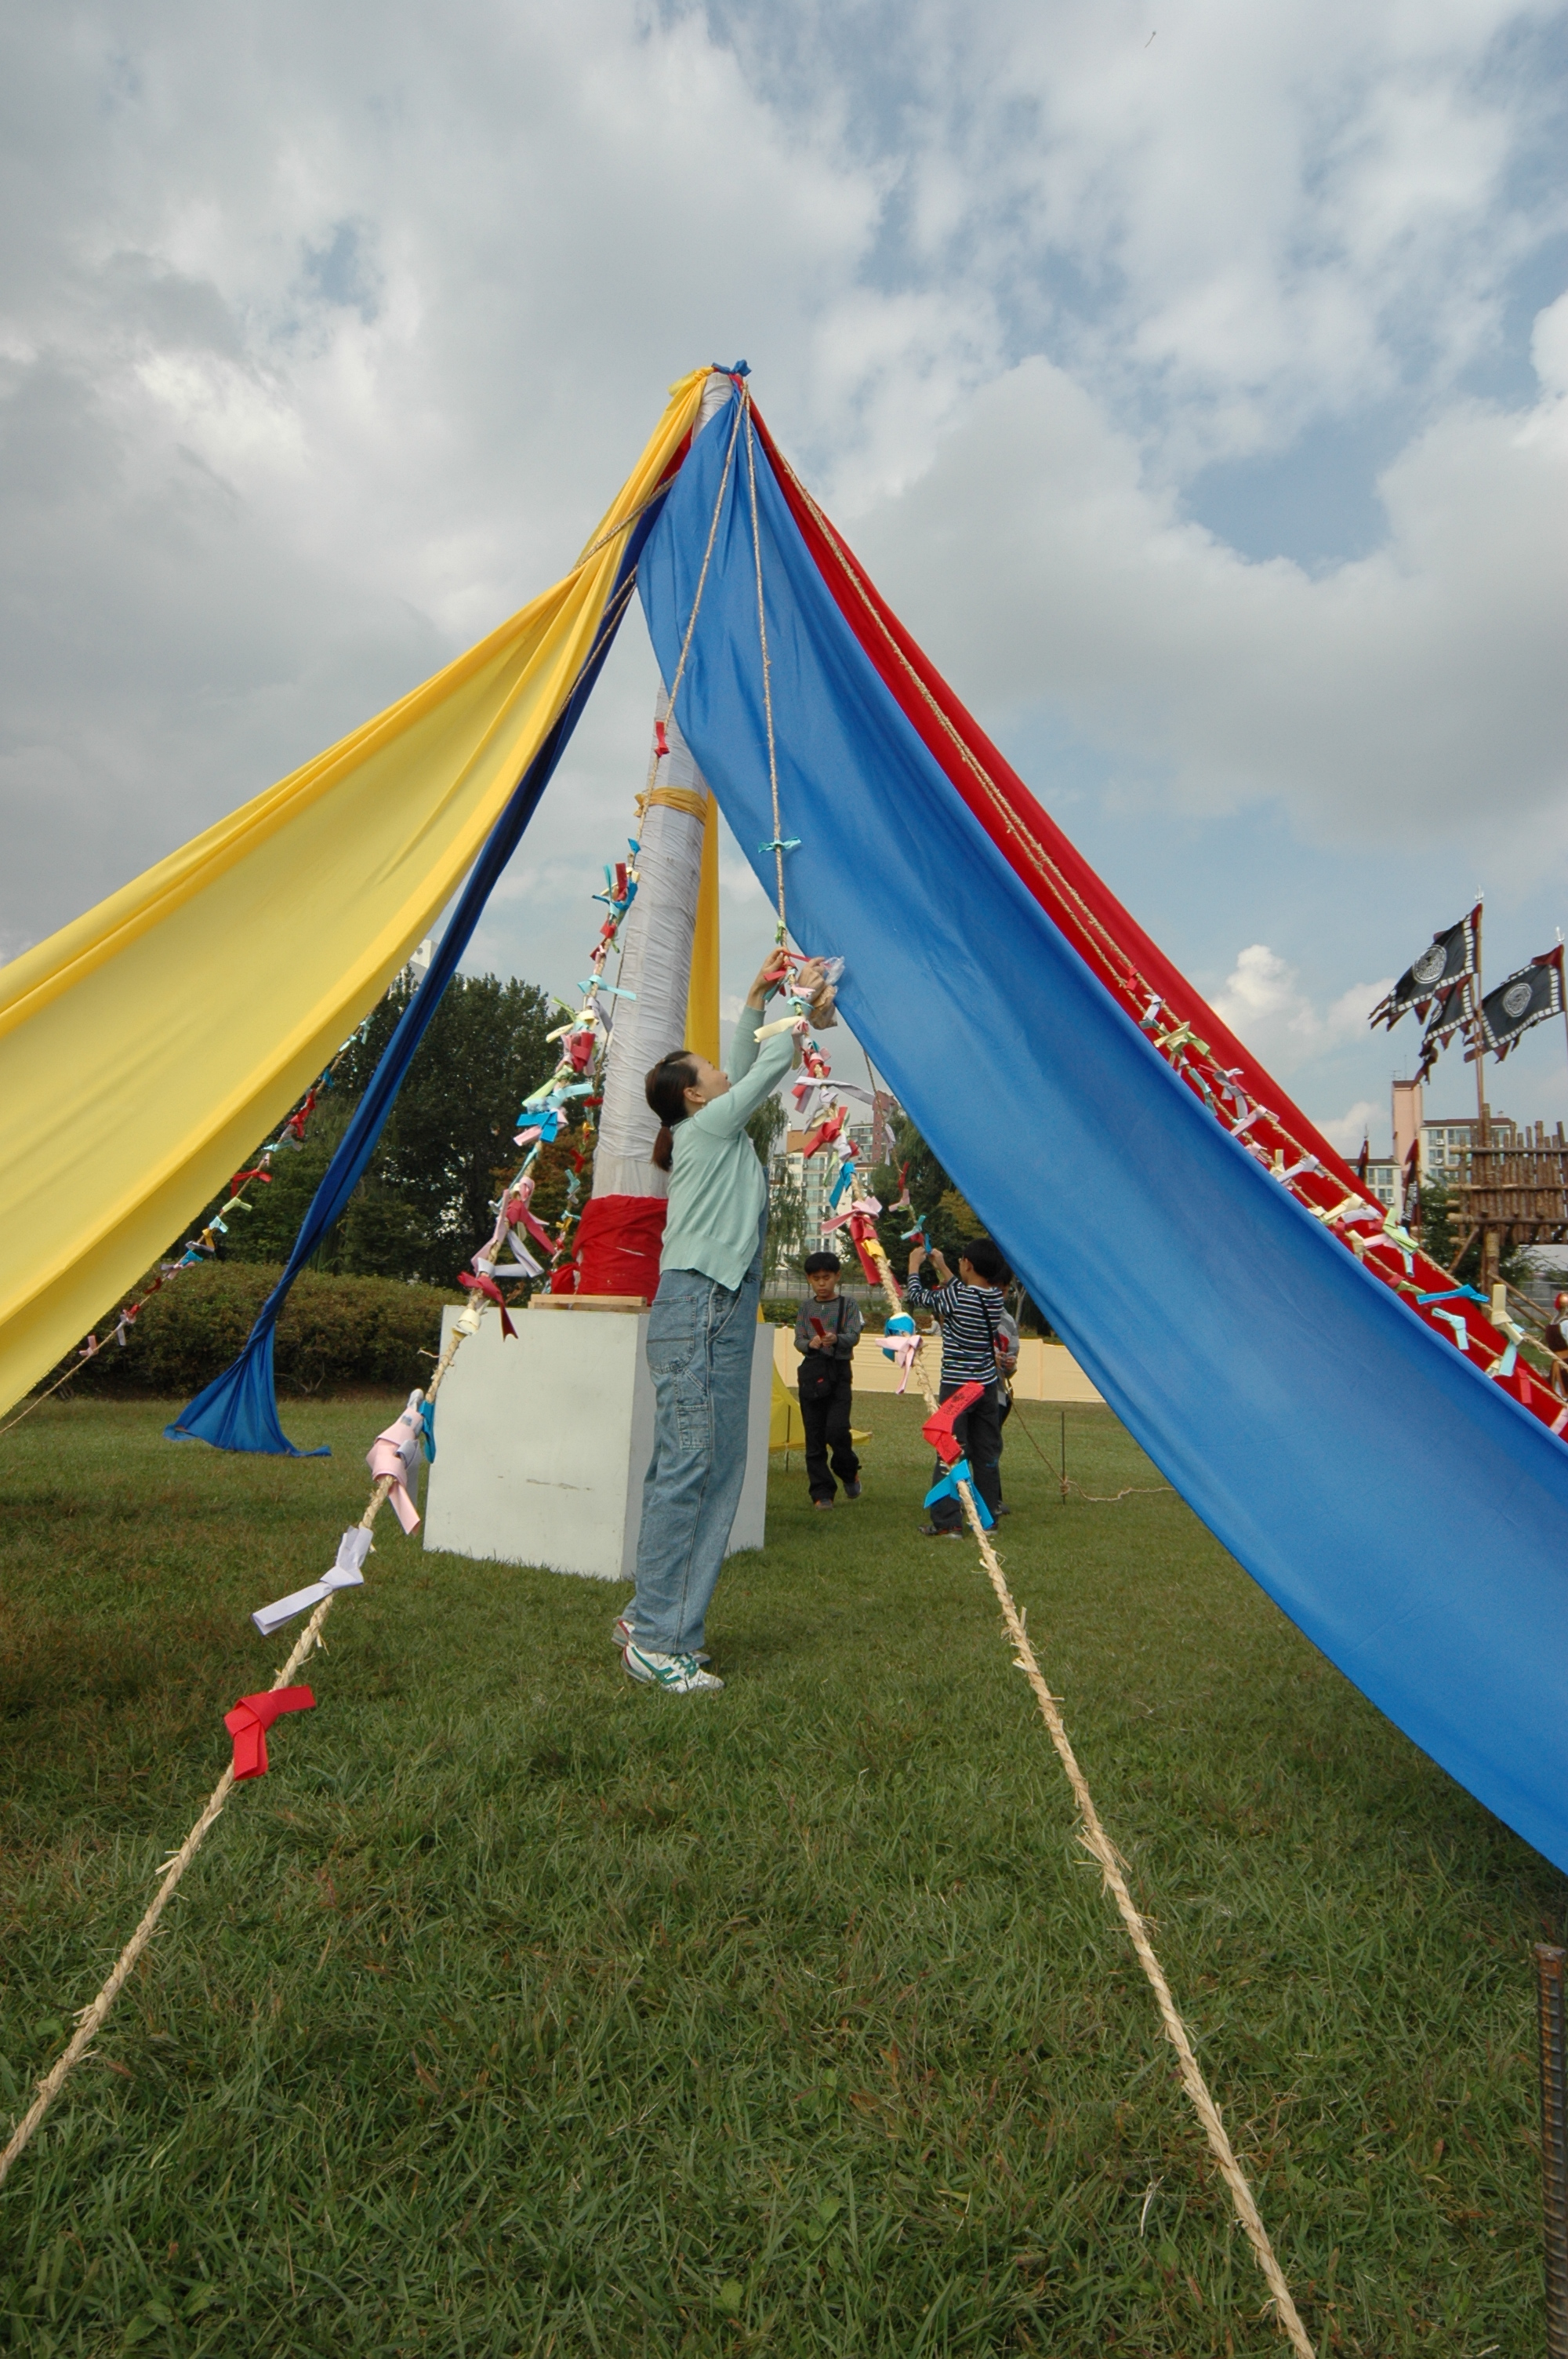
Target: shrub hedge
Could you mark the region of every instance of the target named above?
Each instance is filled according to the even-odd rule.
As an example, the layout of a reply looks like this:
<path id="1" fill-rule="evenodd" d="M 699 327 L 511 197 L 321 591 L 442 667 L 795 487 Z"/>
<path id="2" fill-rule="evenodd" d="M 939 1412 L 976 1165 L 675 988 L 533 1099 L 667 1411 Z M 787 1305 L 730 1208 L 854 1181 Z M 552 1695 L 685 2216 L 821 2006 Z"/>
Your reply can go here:
<path id="1" fill-rule="evenodd" d="M 418 1354 L 438 1350 L 442 1306 L 463 1299 L 455 1290 L 385 1278 L 334 1276 L 306 1270 L 297 1279 L 276 1325 L 275 1364 L 280 1392 L 312 1396 L 342 1385 L 415 1386 L 432 1364 Z M 123 1351 L 113 1343 L 113 1317 L 98 1329 L 104 1345 L 73 1380 L 82 1392 L 190 1397 L 234 1360 L 281 1266 L 225 1261 L 183 1272 L 145 1302 Z"/>

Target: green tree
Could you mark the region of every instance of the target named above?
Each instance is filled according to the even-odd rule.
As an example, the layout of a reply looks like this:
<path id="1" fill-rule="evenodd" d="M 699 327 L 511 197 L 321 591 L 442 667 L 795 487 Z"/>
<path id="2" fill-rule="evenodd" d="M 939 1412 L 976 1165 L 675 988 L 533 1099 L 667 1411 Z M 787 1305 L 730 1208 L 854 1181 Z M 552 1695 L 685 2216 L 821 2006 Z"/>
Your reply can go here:
<path id="1" fill-rule="evenodd" d="M 349 1274 L 387 1276 L 450 1285 L 492 1227 L 492 1201 L 522 1158 L 512 1143 L 523 1098 L 549 1074 L 555 1057 L 545 1037 L 559 1017 L 547 995 L 529 984 L 491 976 L 453 978 L 411 1063 L 380 1141 L 340 1223 L 314 1257 L 319 1266 Z M 231 1215 L 222 1248 L 229 1258 L 279 1262 L 287 1256 L 309 1201 L 412 993 L 401 976 L 367 1022 L 312 1115 L 303 1146 L 274 1155 L 270 1184 L 257 1180 L 245 1190 L 255 1210 Z M 563 1203 L 569 1157 L 564 1143 L 540 1158 Z M 560 1209 L 553 1202 L 540 1212 L 547 1219 Z"/>
<path id="2" fill-rule="evenodd" d="M 899 1195 L 899 1170 L 907 1163 L 909 1190 L 914 1214 L 923 1219 L 928 1241 L 954 1267 L 965 1243 L 985 1233 L 985 1224 L 958 1190 L 931 1148 L 906 1115 L 895 1118 L 892 1157 L 872 1171 L 872 1190 L 886 1206 Z M 902 1280 L 910 1249 L 902 1234 L 915 1223 L 910 1212 L 884 1212 L 877 1223 L 879 1238 Z M 1022 1330 L 1049 1336 L 1054 1332 L 1047 1317 L 1019 1285 L 1010 1297 Z"/>
<path id="3" fill-rule="evenodd" d="M 765 1279 L 771 1283 L 785 1270 L 798 1266 L 805 1244 L 806 1199 L 803 1185 L 787 1178 L 787 1167 L 781 1163 L 771 1188 L 769 1219 L 764 1252 Z"/>
<path id="4" fill-rule="evenodd" d="M 747 1121 L 746 1129 L 764 1167 L 769 1169 L 786 1126 L 786 1110 L 780 1098 L 774 1093 L 763 1100 Z"/>
<path id="5" fill-rule="evenodd" d="M 907 1115 L 895 1118 L 892 1154 L 889 1161 L 875 1168 L 871 1175 L 872 1190 L 886 1206 L 899 1195 L 899 1170 L 907 1163 L 909 1191 L 914 1213 L 924 1221 L 929 1244 L 952 1261 L 962 1242 L 984 1233 L 982 1224 Z M 909 1250 L 902 1233 L 914 1223 L 911 1213 L 885 1212 L 878 1221 L 878 1234 L 896 1270 L 903 1270 Z"/>

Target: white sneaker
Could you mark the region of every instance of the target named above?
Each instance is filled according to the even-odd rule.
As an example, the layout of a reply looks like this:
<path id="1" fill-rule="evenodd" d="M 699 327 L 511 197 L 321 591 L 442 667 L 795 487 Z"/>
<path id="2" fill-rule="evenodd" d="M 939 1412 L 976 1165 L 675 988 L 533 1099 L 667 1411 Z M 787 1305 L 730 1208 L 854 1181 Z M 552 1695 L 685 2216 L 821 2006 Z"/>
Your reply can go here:
<path id="1" fill-rule="evenodd" d="M 628 1646 L 635 1643 L 635 1629 L 624 1614 L 612 1625 L 611 1645 L 619 1652 L 623 1652 Z M 693 1658 L 700 1665 L 707 1665 L 711 1659 L 709 1652 L 705 1649 L 697 1649 Z"/>
<path id="2" fill-rule="evenodd" d="M 622 1662 L 629 1676 L 639 1682 L 657 1685 L 670 1692 L 683 1694 L 722 1690 L 724 1680 L 701 1668 L 693 1654 L 672 1655 L 661 1653 L 629 1643 L 622 1649 Z"/>

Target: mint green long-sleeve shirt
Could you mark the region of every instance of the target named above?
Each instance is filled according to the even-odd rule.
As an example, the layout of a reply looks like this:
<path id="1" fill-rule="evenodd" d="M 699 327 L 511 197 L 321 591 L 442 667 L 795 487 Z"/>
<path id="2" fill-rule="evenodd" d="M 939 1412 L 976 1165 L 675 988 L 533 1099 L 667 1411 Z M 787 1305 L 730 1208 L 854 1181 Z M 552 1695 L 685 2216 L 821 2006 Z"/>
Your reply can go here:
<path id="1" fill-rule="evenodd" d="M 732 1085 L 729 1091 L 676 1125 L 661 1269 L 695 1269 L 730 1289 L 739 1288 L 755 1254 L 767 1193 L 766 1176 L 744 1125 L 791 1067 L 795 1043 L 790 1032 L 776 1035 L 759 1045 L 755 1034 L 763 1016 L 744 1006 L 735 1027 L 726 1066 Z"/>

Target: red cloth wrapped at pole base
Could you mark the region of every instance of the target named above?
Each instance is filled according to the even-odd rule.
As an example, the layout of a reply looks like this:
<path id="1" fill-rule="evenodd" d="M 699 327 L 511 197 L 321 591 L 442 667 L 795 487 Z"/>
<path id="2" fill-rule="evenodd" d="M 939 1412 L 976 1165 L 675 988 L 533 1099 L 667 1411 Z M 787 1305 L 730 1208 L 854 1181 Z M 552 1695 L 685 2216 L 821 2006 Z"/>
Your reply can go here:
<path id="1" fill-rule="evenodd" d="M 316 1699 L 308 1686 L 295 1686 L 243 1697 L 225 1716 L 224 1723 L 233 1738 L 233 1775 L 236 1781 L 266 1774 L 268 1766 L 265 1732 L 282 1714 L 314 1708 Z"/>
<path id="2" fill-rule="evenodd" d="M 622 1195 L 589 1197 L 581 1217 L 572 1266 L 575 1283 L 567 1289 L 579 1294 L 637 1297 L 651 1302 L 658 1286 L 660 1256 L 667 1211 L 665 1198 Z"/>
<path id="3" fill-rule="evenodd" d="M 953 1465 L 965 1453 L 952 1433 L 955 1420 L 983 1395 L 986 1387 L 978 1382 L 969 1382 L 963 1385 L 925 1420 L 922 1429 L 923 1436 L 934 1449 L 945 1465 Z"/>

